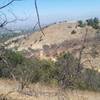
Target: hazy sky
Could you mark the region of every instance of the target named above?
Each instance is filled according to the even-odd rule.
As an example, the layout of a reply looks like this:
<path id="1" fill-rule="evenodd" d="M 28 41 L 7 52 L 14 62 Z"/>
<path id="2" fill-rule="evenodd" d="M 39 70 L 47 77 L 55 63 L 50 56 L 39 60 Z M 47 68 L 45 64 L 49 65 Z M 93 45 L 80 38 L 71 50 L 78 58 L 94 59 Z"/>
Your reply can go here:
<path id="1" fill-rule="evenodd" d="M 45 23 L 58 21 L 61 20 L 72 20 L 83 19 L 91 17 L 99 17 L 100 19 L 100 0 L 37 0 L 37 2 L 39 10 L 41 21 L 41 23 Z M 4 11 L 6 12 L 8 10 L 12 10 L 18 17 L 23 18 L 27 18 L 27 20 L 28 21 L 22 23 L 25 24 L 27 22 L 27 26 L 28 24 L 30 25 L 35 23 L 36 21 L 36 15 L 34 7 L 34 0 L 25 0 L 18 2 L 18 1 L 14 3 L 10 6 L 5 9 Z M 11 0 L 0 0 L 0 5 L 4 4 L 5 3 Z"/>

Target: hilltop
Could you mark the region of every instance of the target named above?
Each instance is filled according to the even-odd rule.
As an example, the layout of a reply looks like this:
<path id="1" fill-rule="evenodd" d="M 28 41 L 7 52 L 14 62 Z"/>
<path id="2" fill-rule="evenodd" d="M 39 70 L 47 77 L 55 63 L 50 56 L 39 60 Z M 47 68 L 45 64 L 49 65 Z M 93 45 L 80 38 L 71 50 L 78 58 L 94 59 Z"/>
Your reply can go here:
<path id="1" fill-rule="evenodd" d="M 18 51 L 25 51 L 24 53 L 27 58 L 35 57 L 43 59 L 49 59 L 47 58 L 54 60 L 56 59 L 56 56 L 64 52 L 70 52 L 77 57 L 78 57 L 80 49 L 84 39 L 86 32 L 87 32 L 86 42 L 85 45 L 84 54 L 82 56 L 82 61 L 83 63 L 86 59 L 85 66 L 91 67 L 91 66 L 95 68 L 95 69 L 100 71 L 99 69 L 100 64 L 99 59 L 100 61 L 100 47 L 99 34 L 98 30 L 93 28 L 93 27 L 87 25 L 83 27 L 78 26 L 78 23 L 61 22 L 59 23 L 55 23 L 51 25 L 47 26 L 44 28 L 43 29 L 44 34 L 45 32 L 45 36 L 39 31 L 32 33 L 34 34 L 24 36 L 20 36 L 15 38 L 13 38 L 5 42 L 6 44 L 10 44 L 8 46 L 8 48 L 14 48 Z"/>
<path id="2" fill-rule="evenodd" d="M 45 34 L 45 36 L 43 36 L 43 34 L 39 31 L 32 34 L 21 39 L 17 42 L 14 43 L 14 41 L 12 41 L 13 39 L 8 40 L 6 43 L 10 43 L 10 42 L 12 43 L 8 46 L 10 47 L 14 47 L 17 46 L 17 43 L 18 45 L 20 40 L 20 46 L 18 48 L 19 51 L 26 49 L 27 50 L 28 48 L 37 49 L 42 49 L 44 44 L 45 45 L 59 44 L 65 41 L 66 40 L 68 41 L 76 39 L 81 40 L 84 35 L 85 35 L 86 31 L 86 27 L 80 28 L 82 27 L 78 27 L 78 23 L 73 23 L 63 22 L 61 23 L 57 23 L 57 24 L 55 23 L 49 26 L 45 26 L 47 27 L 43 29 L 43 30 Z M 88 26 L 87 29 L 88 27 L 88 33 L 90 34 L 87 34 L 91 37 L 93 37 L 95 34 L 96 30 L 91 27 Z M 15 40 L 16 40 L 19 38 L 17 37 Z"/>

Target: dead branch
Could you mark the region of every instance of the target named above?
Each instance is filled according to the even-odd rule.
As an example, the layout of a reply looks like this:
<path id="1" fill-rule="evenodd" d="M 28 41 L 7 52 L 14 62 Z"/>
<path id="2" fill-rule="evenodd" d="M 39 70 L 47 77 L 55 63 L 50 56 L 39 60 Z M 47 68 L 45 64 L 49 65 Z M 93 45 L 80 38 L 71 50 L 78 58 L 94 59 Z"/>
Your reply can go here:
<path id="1" fill-rule="evenodd" d="M 4 8 L 5 8 L 11 4 L 16 1 L 22 1 L 20 0 L 11 0 L 11 1 L 4 5 L 0 7 L 0 10 Z"/>
<path id="2" fill-rule="evenodd" d="M 37 0 L 35 0 L 35 4 L 34 2 L 36 11 L 38 21 L 38 25 L 40 29 L 40 30 L 45 37 L 45 32 L 44 34 L 42 27 L 41 28 L 40 17 L 37 4 Z"/>

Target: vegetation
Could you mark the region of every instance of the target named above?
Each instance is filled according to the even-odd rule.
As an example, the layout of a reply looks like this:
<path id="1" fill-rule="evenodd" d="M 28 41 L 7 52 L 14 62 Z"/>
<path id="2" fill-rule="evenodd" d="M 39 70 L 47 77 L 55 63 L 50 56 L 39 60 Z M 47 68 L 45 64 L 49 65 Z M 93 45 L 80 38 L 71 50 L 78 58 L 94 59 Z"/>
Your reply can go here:
<path id="1" fill-rule="evenodd" d="M 31 59 L 27 59 L 20 54 L 21 53 L 10 51 L 11 50 L 7 51 L 6 51 L 4 55 L 5 55 L 9 63 L 10 67 L 8 68 L 6 64 L 4 64 L 1 60 L 0 63 L 2 63 L 0 66 L 0 77 L 5 78 L 12 78 L 11 73 L 12 72 L 16 79 L 17 80 L 22 83 L 22 88 L 23 90 L 24 86 L 30 83 L 35 83 L 39 82 L 45 84 L 47 84 L 58 85 L 65 89 L 66 88 L 72 88 L 72 89 L 76 88 L 81 89 L 96 90 L 100 90 L 100 73 L 97 72 L 91 69 L 86 69 L 82 68 L 79 76 L 79 73 L 77 73 L 78 59 L 72 56 L 74 55 L 67 53 L 62 54 L 58 57 L 56 62 L 54 62 L 50 60 L 45 60 Z"/>
<path id="2" fill-rule="evenodd" d="M 87 24 L 87 25 L 91 26 L 96 29 L 99 29 L 100 28 L 99 23 L 99 19 L 95 17 L 95 18 L 88 19 L 86 20 Z"/>
<path id="3" fill-rule="evenodd" d="M 81 20 L 78 21 L 78 26 L 81 27 L 85 27 L 86 24 L 84 24 L 86 23 Z"/>
<path id="4" fill-rule="evenodd" d="M 0 36 L 0 42 L 4 42 L 9 39 L 15 37 L 22 35 L 24 34 L 19 32 L 19 33 L 12 32 L 8 32 L 2 33 L 1 31 Z"/>
<path id="5" fill-rule="evenodd" d="M 76 34 L 77 33 L 76 30 L 74 30 L 70 33 L 72 34 Z"/>
<path id="6" fill-rule="evenodd" d="M 84 22 L 81 20 L 78 21 L 78 26 L 81 27 L 85 27 L 86 25 L 91 26 L 96 29 L 99 29 L 100 27 L 99 23 L 99 19 L 95 17 L 96 18 L 92 18 L 88 19 Z"/>
<path id="7" fill-rule="evenodd" d="M 77 59 L 73 57 L 73 55 L 69 53 L 64 53 L 66 54 L 63 54 L 59 57 L 58 58 L 56 64 L 55 68 L 56 66 L 56 71 L 57 75 L 56 76 L 58 80 L 59 83 L 60 81 L 60 84 L 63 88 L 75 86 L 73 85 L 76 84 L 77 78 L 77 74 L 78 64 L 78 60 Z"/>
<path id="8" fill-rule="evenodd" d="M 99 76 L 100 78 L 100 73 L 97 72 L 97 71 L 90 69 L 84 69 L 81 75 L 81 76 L 80 80 L 78 84 L 78 88 L 85 90 L 91 90 L 96 91 L 100 91 L 100 80 Z"/>
<path id="9" fill-rule="evenodd" d="M 3 94 L 0 95 L 0 100 L 14 100 L 10 98 L 9 98 Z"/>

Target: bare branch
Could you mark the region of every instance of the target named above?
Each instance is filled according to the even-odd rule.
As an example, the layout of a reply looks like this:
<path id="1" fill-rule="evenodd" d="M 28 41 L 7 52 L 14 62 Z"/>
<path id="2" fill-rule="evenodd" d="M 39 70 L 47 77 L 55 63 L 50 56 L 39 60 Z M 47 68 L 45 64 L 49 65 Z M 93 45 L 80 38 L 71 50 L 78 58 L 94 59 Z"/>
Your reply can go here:
<path id="1" fill-rule="evenodd" d="M 5 8 L 11 4 L 16 1 L 22 1 L 20 0 L 11 0 L 11 1 L 4 5 L 0 7 L 0 9 L 1 9 Z"/>
<path id="2" fill-rule="evenodd" d="M 35 0 L 35 7 L 37 16 L 38 22 L 38 23 L 40 30 L 45 37 L 45 35 L 43 31 L 41 26 L 39 13 L 38 11 L 37 0 Z"/>
<path id="3" fill-rule="evenodd" d="M 34 32 L 35 30 L 35 29 L 38 24 L 38 22 L 34 25 L 33 30 Z"/>

